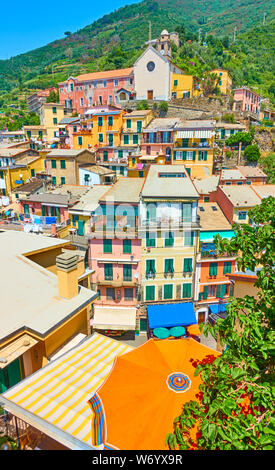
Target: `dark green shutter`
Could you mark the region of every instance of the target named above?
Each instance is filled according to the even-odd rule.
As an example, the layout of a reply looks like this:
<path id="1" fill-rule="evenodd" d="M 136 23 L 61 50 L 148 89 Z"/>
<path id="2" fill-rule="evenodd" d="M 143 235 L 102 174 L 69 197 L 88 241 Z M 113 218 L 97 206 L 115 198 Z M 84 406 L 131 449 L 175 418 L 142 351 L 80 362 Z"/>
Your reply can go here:
<path id="1" fill-rule="evenodd" d="M 182 287 L 182 297 L 185 298 L 189 298 L 191 297 L 192 289 L 192 284 L 190 283 L 186 284 L 183 284 Z"/>
<path id="2" fill-rule="evenodd" d="M 104 239 L 103 241 L 104 253 L 112 253 L 112 240 L 110 239 Z"/>
<path id="3" fill-rule="evenodd" d="M 113 265 L 111 264 L 105 264 L 104 267 L 105 280 L 113 280 Z"/>
<path id="4" fill-rule="evenodd" d="M 184 261 L 184 272 L 192 272 L 193 270 L 192 264 L 193 262 L 192 258 L 185 258 Z"/>
<path id="5" fill-rule="evenodd" d="M 131 240 L 126 239 L 124 240 L 123 241 L 123 253 L 131 253 Z"/>
<path id="6" fill-rule="evenodd" d="M 155 300 L 155 286 L 146 286 L 146 290 L 145 288 L 146 294 L 146 300 Z"/>
<path id="7" fill-rule="evenodd" d="M 209 275 L 212 276 L 216 276 L 217 274 L 217 268 L 218 264 L 216 263 L 211 263 L 209 267 Z"/>
<path id="8" fill-rule="evenodd" d="M 123 280 L 126 281 L 131 281 L 132 279 L 132 266 L 129 264 L 124 264 L 123 267 Z"/>

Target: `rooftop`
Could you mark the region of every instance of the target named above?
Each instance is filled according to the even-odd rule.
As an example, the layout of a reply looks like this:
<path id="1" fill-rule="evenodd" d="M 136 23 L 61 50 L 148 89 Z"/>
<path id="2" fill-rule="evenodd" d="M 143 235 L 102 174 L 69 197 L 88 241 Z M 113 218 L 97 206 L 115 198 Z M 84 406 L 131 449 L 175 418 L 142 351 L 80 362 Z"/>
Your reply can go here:
<path id="1" fill-rule="evenodd" d="M 132 110 L 134 111 L 124 114 L 123 118 L 127 118 L 138 117 L 146 116 L 152 112 L 151 110 Z"/>
<path id="2" fill-rule="evenodd" d="M 121 202 L 130 203 L 138 203 L 140 198 L 140 193 L 144 182 L 144 178 L 132 178 L 122 177 L 118 179 L 118 180 L 100 200 L 102 202 L 113 202 L 117 203 Z"/>
<path id="3" fill-rule="evenodd" d="M 233 123 L 217 122 L 216 124 L 216 128 L 219 129 L 221 128 L 226 129 L 232 130 L 235 129 L 246 130 L 246 129 L 245 125 L 238 123 Z"/>
<path id="4" fill-rule="evenodd" d="M 14 157 L 31 149 L 23 148 L 0 148 L 0 157 Z"/>
<path id="5" fill-rule="evenodd" d="M 246 179 L 244 175 L 237 169 L 223 169 L 221 172 L 221 180 L 241 180 L 245 181 Z"/>
<path id="6" fill-rule="evenodd" d="M 179 118 L 156 118 L 151 121 L 144 129 L 144 131 L 149 132 L 153 132 L 165 130 L 173 130 L 181 127 L 182 123 L 181 119 Z"/>
<path id="7" fill-rule="evenodd" d="M 115 172 L 109 168 L 104 167 L 99 165 L 82 165 L 84 166 L 80 166 L 80 168 L 95 173 L 99 175 L 108 175 L 115 174 Z"/>
<path id="8" fill-rule="evenodd" d="M 21 193 L 23 192 L 27 193 L 31 193 L 43 187 L 43 181 L 39 180 L 34 180 L 17 187 L 17 188 L 12 191 L 12 192 L 17 193 Z"/>
<path id="9" fill-rule="evenodd" d="M 199 195 L 196 189 L 187 173 L 184 165 L 161 165 L 155 164 L 150 166 L 142 191 L 142 197 L 173 198 L 199 198 Z M 168 175 L 170 174 L 184 174 L 184 177 L 177 177 L 179 176 L 171 177 L 172 176 L 165 177 L 159 175 Z"/>
<path id="10" fill-rule="evenodd" d="M 66 195 L 70 193 L 71 195 L 76 197 L 80 197 L 84 194 L 89 190 L 89 187 L 82 185 L 71 185 L 65 184 L 58 187 L 51 191 L 52 194 Z"/>
<path id="11" fill-rule="evenodd" d="M 224 193 L 233 205 L 235 207 L 253 207 L 261 203 L 260 198 L 256 194 L 252 188 L 246 185 L 230 185 L 232 186 L 221 185 L 220 188 Z"/>
<path id="12" fill-rule="evenodd" d="M 84 152 L 88 152 L 92 155 L 94 154 L 87 149 L 77 149 L 79 150 L 73 149 L 54 149 L 47 154 L 47 158 L 58 157 L 67 157 L 71 158 L 71 157 L 75 158 L 79 155 Z"/>
<path id="13" fill-rule="evenodd" d="M 217 175 L 212 175 L 212 176 L 200 179 L 194 179 L 193 182 L 199 194 L 208 194 L 212 192 L 217 190 L 218 185 L 219 181 L 219 176 Z"/>
<path id="14" fill-rule="evenodd" d="M 89 73 L 80 75 L 76 77 L 79 82 L 82 81 L 97 80 L 111 78 L 117 78 L 127 76 L 129 76 L 133 74 L 133 67 L 129 67 L 131 68 L 128 68 L 113 70 L 97 72 Z"/>
<path id="15" fill-rule="evenodd" d="M 96 293 L 80 286 L 78 295 L 71 299 L 66 299 L 59 296 L 57 276 L 36 263 L 28 259 L 25 255 L 50 249 L 60 246 L 65 246 L 69 241 L 9 230 L 10 231 L 0 233 L 0 253 L 2 274 L 1 279 L 1 310 L 0 315 L 1 323 L 0 340 L 16 333 L 16 331 L 24 329 L 42 336 L 46 334 L 53 328 L 68 318 L 77 310 L 91 301 Z"/>
<path id="16" fill-rule="evenodd" d="M 219 206 L 216 202 L 208 202 L 206 203 L 199 203 L 198 208 L 198 215 L 200 216 L 200 220 L 201 230 L 209 230 L 213 231 L 226 230 L 232 230 L 231 224 L 230 224 Z"/>
<path id="17" fill-rule="evenodd" d="M 238 170 L 246 177 L 267 177 L 267 175 L 257 166 L 237 166 Z"/>
<path id="18" fill-rule="evenodd" d="M 253 185 L 252 188 L 261 199 L 266 198 L 270 196 L 275 197 L 275 185 L 273 184 L 264 184 L 262 185 Z"/>
<path id="19" fill-rule="evenodd" d="M 93 212 L 95 211 L 99 204 L 99 200 L 103 197 L 108 190 L 108 186 L 104 185 L 95 185 L 91 187 L 90 187 L 88 191 L 83 195 L 81 197 L 79 201 L 72 207 L 71 207 L 70 211 Z"/>

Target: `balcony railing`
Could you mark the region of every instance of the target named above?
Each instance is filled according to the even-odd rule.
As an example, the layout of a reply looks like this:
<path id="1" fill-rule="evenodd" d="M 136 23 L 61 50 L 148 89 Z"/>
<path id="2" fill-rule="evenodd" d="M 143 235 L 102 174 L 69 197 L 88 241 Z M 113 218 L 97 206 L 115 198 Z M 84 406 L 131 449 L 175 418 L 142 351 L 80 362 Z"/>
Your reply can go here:
<path id="1" fill-rule="evenodd" d="M 173 139 L 174 138 L 169 138 L 165 139 L 160 137 L 158 137 L 153 140 L 144 136 L 143 135 L 142 142 L 142 143 L 147 144 L 154 144 L 158 143 L 165 144 L 172 144 L 174 142 Z"/>
<path id="2" fill-rule="evenodd" d="M 203 259 L 209 258 L 213 259 L 226 258 L 233 258 L 237 255 L 235 254 L 230 254 L 226 252 L 224 253 L 218 253 L 215 251 L 201 251 L 201 252 L 199 255 L 200 258 Z"/>
<path id="3" fill-rule="evenodd" d="M 141 219 L 141 227 L 152 227 L 150 228 L 156 227 L 156 228 L 160 227 L 175 226 L 179 227 L 188 226 L 195 226 L 199 225 L 200 221 L 200 218 L 201 217 L 197 216 L 193 218 L 184 218 L 180 217 L 176 218 L 164 217 L 151 218 L 149 219 L 147 218 Z"/>

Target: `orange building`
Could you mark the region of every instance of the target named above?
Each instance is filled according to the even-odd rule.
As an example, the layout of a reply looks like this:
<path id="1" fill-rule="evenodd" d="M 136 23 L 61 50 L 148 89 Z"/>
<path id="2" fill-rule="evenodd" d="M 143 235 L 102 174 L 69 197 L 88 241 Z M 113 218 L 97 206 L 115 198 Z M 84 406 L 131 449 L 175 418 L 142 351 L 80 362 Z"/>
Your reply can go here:
<path id="1" fill-rule="evenodd" d="M 207 202 L 209 203 L 199 203 L 199 212 L 201 229 L 200 236 L 200 252 L 197 256 L 196 264 L 195 285 L 195 299 L 198 303 L 196 312 L 199 323 L 207 320 L 209 313 L 219 311 L 219 306 L 226 303 L 226 301 L 232 293 L 231 283 L 228 274 L 235 272 L 235 258 L 226 254 L 218 255 L 215 248 L 214 237 L 219 234 L 223 238 L 231 239 L 235 234 L 230 224 L 224 215 L 217 203 Z"/>

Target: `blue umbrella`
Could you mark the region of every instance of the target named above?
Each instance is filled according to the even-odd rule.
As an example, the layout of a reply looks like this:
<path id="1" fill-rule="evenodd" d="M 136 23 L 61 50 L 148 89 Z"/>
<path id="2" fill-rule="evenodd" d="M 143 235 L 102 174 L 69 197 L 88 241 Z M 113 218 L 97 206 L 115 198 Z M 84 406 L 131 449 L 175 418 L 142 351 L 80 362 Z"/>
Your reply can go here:
<path id="1" fill-rule="evenodd" d="M 161 328 L 157 328 L 153 329 L 153 333 L 157 338 L 162 339 L 168 338 L 170 335 L 169 329 L 160 327 Z"/>
<path id="2" fill-rule="evenodd" d="M 175 337 L 179 337 L 185 335 L 186 333 L 186 329 L 184 327 L 180 326 L 177 326 L 170 329 L 170 335 Z"/>

